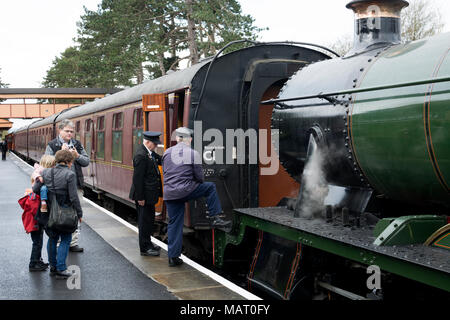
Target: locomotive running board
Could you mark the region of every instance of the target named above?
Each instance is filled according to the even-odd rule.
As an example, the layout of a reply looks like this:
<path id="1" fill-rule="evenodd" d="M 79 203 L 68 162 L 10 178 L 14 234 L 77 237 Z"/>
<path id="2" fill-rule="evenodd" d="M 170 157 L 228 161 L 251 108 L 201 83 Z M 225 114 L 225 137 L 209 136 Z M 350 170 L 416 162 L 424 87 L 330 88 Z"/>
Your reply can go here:
<path id="1" fill-rule="evenodd" d="M 373 227 L 364 226 L 359 228 L 344 227 L 338 223 L 327 223 L 321 220 L 313 220 L 293 217 L 293 212 L 284 207 L 271 207 L 267 208 L 255 208 L 235 209 L 234 222 L 235 229 L 230 233 L 216 232 L 215 241 L 215 264 L 220 267 L 223 263 L 223 257 L 227 244 L 238 245 L 242 242 L 247 227 L 266 232 L 327 252 L 367 265 L 376 265 L 382 270 L 408 278 L 450 292 L 450 262 L 448 258 L 448 251 L 422 245 L 414 245 L 390 247 L 373 245 Z"/>

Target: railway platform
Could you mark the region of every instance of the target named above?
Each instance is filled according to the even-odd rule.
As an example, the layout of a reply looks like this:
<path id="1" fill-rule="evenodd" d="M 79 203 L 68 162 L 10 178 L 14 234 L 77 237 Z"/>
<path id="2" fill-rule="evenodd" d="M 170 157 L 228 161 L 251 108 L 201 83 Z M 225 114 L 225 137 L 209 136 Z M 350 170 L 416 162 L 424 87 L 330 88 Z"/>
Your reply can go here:
<path id="1" fill-rule="evenodd" d="M 0 161 L 0 258 L 0 300 L 180 300 L 257 300 L 257 297 L 197 264 L 186 257 L 182 257 L 185 262 L 182 266 L 175 268 L 168 267 L 167 245 L 157 240 L 153 239 L 162 248 L 160 257 L 142 257 L 139 252 L 137 228 L 131 225 L 90 201 L 86 199 L 83 203 L 83 221 L 81 225 L 80 246 L 86 250 L 82 253 L 69 253 L 67 265 L 79 268 L 79 282 L 73 281 L 71 287 L 66 280 L 59 280 L 49 276 L 49 272 L 29 272 L 28 267 L 32 244 L 30 235 L 25 233 L 21 219 L 22 210 L 17 202 L 23 195 L 26 188 L 30 188 L 31 167 L 13 154 L 9 153 L 6 161 Z M 44 232 L 44 243 L 42 254 L 44 261 L 48 261 L 46 249 L 47 237 Z"/>

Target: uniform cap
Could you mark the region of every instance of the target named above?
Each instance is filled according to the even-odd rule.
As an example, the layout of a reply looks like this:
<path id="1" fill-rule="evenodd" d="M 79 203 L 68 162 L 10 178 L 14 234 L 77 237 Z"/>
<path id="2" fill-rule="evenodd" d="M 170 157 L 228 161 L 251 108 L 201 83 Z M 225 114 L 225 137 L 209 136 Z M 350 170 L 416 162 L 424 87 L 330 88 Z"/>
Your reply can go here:
<path id="1" fill-rule="evenodd" d="M 159 138 L 162 133 L 160 132 L 148 131 L 144 131 L 146 132 L 143 132 L 144 139 L 151 141 L 156 144 L 161 144 L 161 142 Z"/>

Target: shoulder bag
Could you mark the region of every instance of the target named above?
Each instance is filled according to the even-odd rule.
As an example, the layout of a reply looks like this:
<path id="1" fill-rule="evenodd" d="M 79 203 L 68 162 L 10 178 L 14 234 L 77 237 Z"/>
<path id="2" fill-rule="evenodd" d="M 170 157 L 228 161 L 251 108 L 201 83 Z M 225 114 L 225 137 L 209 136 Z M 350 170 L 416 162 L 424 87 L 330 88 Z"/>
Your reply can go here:
<path id="1" fill-rule="evenodd" d="M 47 226 L 52 229 L 65 233 L 71 233 L 75 231 L 77 227 L 78 223 L 78 217 L 75 210 L 71 204 L 69 207 L 60 206 L 56 198 L 56 190 L 54 180 L 54 169 L 51 169 L 52 178 L 52 182 L 54 190 L 55 191 L 50 193 L 51 201 L 49 218 Z"/>

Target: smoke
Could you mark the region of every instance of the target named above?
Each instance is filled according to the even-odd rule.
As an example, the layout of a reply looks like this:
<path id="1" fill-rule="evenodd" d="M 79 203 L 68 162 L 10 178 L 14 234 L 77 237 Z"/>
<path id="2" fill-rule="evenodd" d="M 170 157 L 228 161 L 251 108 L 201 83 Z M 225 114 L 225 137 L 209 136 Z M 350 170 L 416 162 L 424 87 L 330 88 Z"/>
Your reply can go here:
<path id="1" fill-rule="evenodd" d="M 300 192 L 301 192 L 299 199 L 297 211 L 300 217 L 310 219 L 315 219 L 323 217 L 324 203 L 324 199 L 328 196 L 329 189 L 325 174 L 324 165 L 325 160 L 323 151 L 314 143 L 313 147 L 311 148 L 311 140 L 310 143 L 310 147 L 312 150 L 308 150 L 309 156 L 303 172 Z"/>

